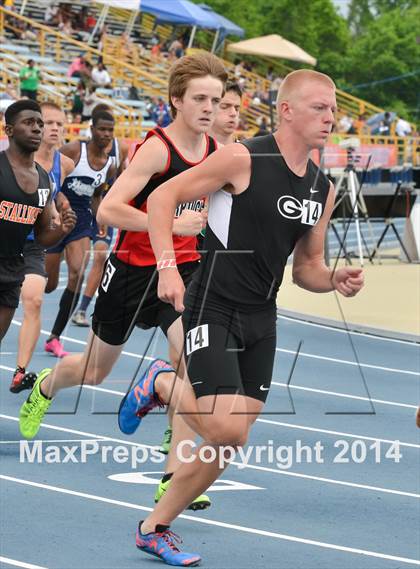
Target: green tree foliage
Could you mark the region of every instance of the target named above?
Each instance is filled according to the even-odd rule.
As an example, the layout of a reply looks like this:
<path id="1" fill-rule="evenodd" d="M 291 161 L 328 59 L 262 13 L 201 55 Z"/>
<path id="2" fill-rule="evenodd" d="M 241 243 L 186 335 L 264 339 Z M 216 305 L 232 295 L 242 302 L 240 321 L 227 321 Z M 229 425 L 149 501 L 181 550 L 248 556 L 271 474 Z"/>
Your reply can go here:
<path id="1" fill-rule="evenodd" d="M 373 14 L 371 10 L 371 0 L 351 0 L 349 7 L 348 16 L 347 20 L 351 30 L 354 35 L 357 36 L 364 32 L 373 19 Z"/>
<path id="2" fill-rule="evenodd" d="M 266 19 L 263 26 L 263 34 L 277 33 L 300 46 L 311 55 L 317 58 L 317 69 L 330 73 L 334 76 L 341 75 L 344 71 L 343 64 L 345 55 L 350 43 L 350 37 L 346 22 L 337 12 L 330 0 L 300 0 L 293 2 L 289 0 L 276 0 L 265 3 L 265 9 Z"/>
<path id="3" fill-rule="evenodd" d="M 363 34 L 357 37 L 348 55 L 346 81 L 349 86 L 370 83 L 374 84 L 362 88 L 351 90 L 352 93 L 383 107 L 396 110 L 405 115 L 414 114 L 418 103 L 418 94 L 420 90 L 420 75 L 413 75 L 393 81 L 388 80 L 420 70 L 420 45 L 417 40 L 419 15 L 419 10 L 416 6 L 403 11 L 399 8 L 387 11 L 372 21 Z M 382 80 L 387 80 L 383 83 L 375 83 Z"/>
<path id="4" fill-rule="evenodd" d="M 420 69 L 420 48 L 418 26 L 420 11 L 418 0 L 350 0 L 347 22 L 338 12 L 330 0 L 204 0 L 215 10 L 244 28 L 247 38 L 276 33 L 297 44 L 318 60 L 317 69 L 331 75 L 339 86 L 348 90 L 353 94 L 387 109 L 395 110 L 408 118 L 415 118 L 420 89 L 419 74 L 388 82 L 388 78 L 395 78 Z M 355 88 L 355 86 L 372 82 L 371 86 Z M 284 61 L 295 68 L 299 65 Z M 387 79 L 382 83 L 375 83 Z"/>
<path id="5" fill-rule="evenodd" d="M 396 10 L 403 11 L 417 7 L 418 7 L 418 0 L 371 0 L 371 4 L 373 11 L 380 15 L 390 11 Z"/>

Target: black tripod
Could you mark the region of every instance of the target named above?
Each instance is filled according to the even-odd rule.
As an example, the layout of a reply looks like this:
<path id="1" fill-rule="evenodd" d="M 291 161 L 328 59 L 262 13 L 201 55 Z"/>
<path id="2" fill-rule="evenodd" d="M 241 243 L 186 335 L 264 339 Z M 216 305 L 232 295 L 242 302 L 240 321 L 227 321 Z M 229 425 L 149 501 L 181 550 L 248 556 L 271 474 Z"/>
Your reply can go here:
<path id="1" fill-rule="evenodd" d="M 351 258 L 345 244 L 348 230 L 351 222 L 355 222 L 358 256 L 361 267 L 364 263 L 363 246 L 366 250 L 367 256 L 371 261 L 371 255 L 370 251 L 360 227 L 360 222 L 363 221 L 367 223 L 373 244 L 373 232 L 365 202 L 361 190 L 362 184 L 359 184 L 355 168 L 355 164 L 360 160 L 360 156 L 354 155 L 355 149 L 351 147 L 347 149 L 347 165 L 343 173 L 338 180 L 336 184 L 336 192 L 338 199 L 335 204 L 334 211 L 342 204 L 344 209 L 346 196 L 349 199 L 351 211 L 349 220 L 343 237 L 340 236 L 336 227 L 336 220 L 331 219 L 330 225 L 345 257 L 348 263 L 351 264 Z M 345 217 L 345 211 L 343 213 L 343 220 Z"/>
<path id="2" fill-rule="evenodd" d="M 392 229 L 409 263 L 413 262 L 412 261 L 396 228 L 394 222 L 393 213 L 402 184 L 401 180 L 397 185 L 394 193 L 385 212 L 384 217 L 385 227 L 371 255 L 369 259 L 372 260 L 375 256 L 379 249 L 387 233 L 390 228 Z"/>

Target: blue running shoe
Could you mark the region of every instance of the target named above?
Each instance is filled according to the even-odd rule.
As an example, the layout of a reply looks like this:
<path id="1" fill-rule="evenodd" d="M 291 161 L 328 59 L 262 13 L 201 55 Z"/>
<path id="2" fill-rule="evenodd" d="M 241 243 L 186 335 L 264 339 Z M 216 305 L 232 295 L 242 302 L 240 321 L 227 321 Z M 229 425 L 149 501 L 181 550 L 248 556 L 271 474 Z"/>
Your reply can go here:
<path id="1" fill-rule="evenodd" d="M 159 558 L 169 565 L 176 566 L 190 567 L 198 565 L 201 560 L 200 556 L 194 553 L 181 552 L 175 544 L 183 541 L 175 534 L 169 530 L 169 526 L 157 525 L 154 532 L 146 534 L 142 534 L 140 530 L 142 522 L 140 522 L 136 534 L 136 546 L 143 551 Z"/>
<path id="2" fill-rule="evenodd" d="M 163 407 L 164 405 L 159 399 L 154 388 L 155 380 L 159 373 L 166 372 L 174 372 L 174 369 L 164 360 L 157 359 L 153 361 L 137 383 L 128 393 L 121 402 L 118 415 L 118 422 L 120 430 L 125 434 L 133 434 L 138 427 L 143 417 L 151 410 L 157 406 Z"/>

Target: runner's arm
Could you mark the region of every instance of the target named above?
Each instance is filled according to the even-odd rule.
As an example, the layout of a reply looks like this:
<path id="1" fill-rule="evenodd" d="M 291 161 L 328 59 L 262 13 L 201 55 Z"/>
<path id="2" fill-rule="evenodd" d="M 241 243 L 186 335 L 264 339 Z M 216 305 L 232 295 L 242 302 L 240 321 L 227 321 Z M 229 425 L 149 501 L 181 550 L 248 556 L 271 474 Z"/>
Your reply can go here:
<path id="1" fill-rule="evenodd" d="M 61 186 L 63 183 L 65 178 L 71 174 L 75 167 L 75 163 L 73 159 L 65 155 L 60 152 L 61 156 L 60 155 L 61 167 Z"/>
<path id="2" fill-rule="evenodd" d="M 76 223 L 76 215 L 71 208 L 60 211 L 60 225 L 54 226 L 53 228 L 52 220 L 53 214 L 52 199 L 52 195 L 51 191 L 46 205 L 41 213 L 39 214 L 34 226 L 34 232 L 36 241 L 41 245 L 45 247 L 50 247 L 54 245 L 58 242 L 73 229 Z"/>
<path id="3" fill-rule="evenodd" d="M 152 176 L 165 170 L 168 157 L 167 149 L 157 137 L 151 137 L 140 147 L 129 165 L 116 180 L 102 201 L 97 213 L 97 222 L 131 231 L 147 231 L 147 214 L 129 204 L 144 188 Z"/>
<path id="4" fill-rule="evenodd" d="M 293 257 L 293 281 L 300 287 L 313 292 L 329 292 L 335 289 L 332 284 L 332 273 L 325 263 L 324 256 L 324 252 L 325 236 L 334 205 L 335 193 L 333 185 L 331 183 L 324 211 L 318 223 L 303 235 L 299 240 L 294 250 Z"/>
<path id="5" fill-rule="evenodd" d="M 324 212 L 319 222 L 299 240 L 294 252 L 293 269 L 293 280 L 299 286 L 312 292 L 322 293 L 336 290 L 346 297 L 354 296 L 360 291 L 364 283 L 363 272 L 361 268 L 355 267 L 342 267 L 332 271 L 325 265 L 324 256 L 325 237 L 328 227 L 328 223 L 334 207 L 335 193 L 332 183 Z"/>
<path id="6" fill-rule="evenodd" d="M 242 144 L 233 144 L 224 147 L 212 154 L 203 162 L 169 180 L 157 188 L 148 199 L 149 233 L 155 256 L 158 261 L 164 258 L 174 258 L 172 239 L 172 230 L 175 210 L 178 204 L 193 201 L 228 186 L 232 187 L 234 193 L 239 193 L 247 186 L 243 179 L 249 179 L 250 165 L 250 158 L 249 153 Z"/>

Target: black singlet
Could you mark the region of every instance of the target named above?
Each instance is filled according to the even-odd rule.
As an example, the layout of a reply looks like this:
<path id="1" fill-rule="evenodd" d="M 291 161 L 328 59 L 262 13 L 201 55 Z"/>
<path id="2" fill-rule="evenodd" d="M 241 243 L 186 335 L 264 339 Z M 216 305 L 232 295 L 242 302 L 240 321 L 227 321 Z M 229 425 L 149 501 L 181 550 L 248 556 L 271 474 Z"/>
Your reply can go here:
<path id="1" fill-rule="evenodd" d="M 330 184 L 327 178 L 313 161 L 309 159 L 305 176 L 299 177 L 290 170 L 281 154 L 274 136 L 272 134 L 243 141 L 251 156 L 251 174 L 249 186 L 243 193 L 237 195 L 221 190 L 210 196 L 208 222 L 203 248 L 205 252 L 199 269 L 194 276 L 192 285 L 186 297 L 186 305 L 192 308 L 191 304 L 206 298 L 206 304 L 220 300 L 240 309 L 247 310 L 254 308 L 260 310 L 274 302 L 282 280 L 287 260 L 299 239 L 319 221 L 324 210 Z"/>
<path id="2" fill-rule="evenodd" d="M 49 175 L 42 167 L 36 164 L 39 177 L 38 187 L 36 191 L 31 193 L 24 192 L 19 186 L 5 151 L 1 151 L 0 156 L 0 258 L 10 258 L 22 255 L 26 239 L 33 227 L 39 215 L 43 210 L 49 199 L 51 188 Z"/>

